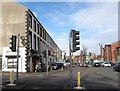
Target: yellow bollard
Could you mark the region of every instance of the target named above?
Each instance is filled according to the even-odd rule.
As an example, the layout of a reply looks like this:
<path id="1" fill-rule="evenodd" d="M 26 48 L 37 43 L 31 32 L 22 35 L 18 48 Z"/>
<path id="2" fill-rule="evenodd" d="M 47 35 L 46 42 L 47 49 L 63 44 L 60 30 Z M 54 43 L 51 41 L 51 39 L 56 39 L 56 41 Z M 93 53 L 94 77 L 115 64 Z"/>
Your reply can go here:
<path id="1" fill-rule="evenodd" d="M 14 84 L 14 71 L 12 71 L 14 70 L 10 71 L 10 75 L 9 80 L 10 80 L 10 84 L 6 85 L 7 86 L 16 86 L 16 84 Z"/>
<path id="2" fill-rule="evenodd" d="M 12 85 L 14 82 L 14 72 L 13 69 L 10 73 L 10 81 Z"/>
<path id="3" fill-rule="evenodd" d="M 12 80 L 12 71 L 10 71 L 10 83 Z"/>
<path id="4" fill-rule="evenodd" d="M 80 76 L 80 72 L 78 72 L 78 87 L 80 87 L 81 83 L 81 82 L 80 79 L 81 81 Z"/>

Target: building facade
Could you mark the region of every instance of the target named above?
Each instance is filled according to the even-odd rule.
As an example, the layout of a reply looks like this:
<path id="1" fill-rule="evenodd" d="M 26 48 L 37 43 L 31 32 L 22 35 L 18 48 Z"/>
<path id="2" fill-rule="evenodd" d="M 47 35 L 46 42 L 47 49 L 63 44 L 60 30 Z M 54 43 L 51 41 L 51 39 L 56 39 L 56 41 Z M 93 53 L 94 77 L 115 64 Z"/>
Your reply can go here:
<path id="1" fill-rule="evenodd" d="M 42 69 L 45 69 L 48 60 L 48 64 L 50 65 L 53 62 L 59 61 L 61 58 L 61 51 L 60 49 L 48 33 L 47 31 L 41 24 L 31 11 L 31 10 L 23 6 L 18 3 L 14 2 L 2 2 L 2 33 L 1 31 L 2 39 L 2 44 L 3 44 L 0 48 L 0 53 L 3 57 L 2 60 L 5 61 L 6 61 L 6 65 L 3 70 L 3 71 L 7 71 L 14 68 L 9 68 L 8 65 L 9 62 L 6 60 L 11 59 L 16 59 L 16 52 L 11 52 L 13 51 L 9 50 L 10 37 L 13 35 L 14 35 L 18 36 L 16 35 L 20 34 L 20 46 L 19 44 L 20 50 L 18 51 L 24 50 L 22 49 L 26 50 L 20 54 L 19 60 L 21 60 L 24 62 L 25 70 L 24 68 L 23 72 L 35 72 L 35 68 L 37 64 L 41 64 Z M 47 60 L 46 58 L 46 50 L 48 54 Z M 9 54 L 6 54 L 7 51 L 9 51 Z M 23 40 L 23 39 L 26 41 L 25 43 Z M 15 66 L 14 69 L 16 68 Z M 18 40 L 18 37 L 17 38 Z M 11 55 L 12 54 L 14 55 Z"/>
<path id="2" fill-rule="evenodd" d="M 107 45 L 105 45 L 105 47 L 103 48 L 104 60 L 107 61 L 112 61 L 114 63 L 118 62 L 119 60 L 120 62 L 119 56 L 120 58 L 120 41 L 118 41 L 111 44 Z"/>

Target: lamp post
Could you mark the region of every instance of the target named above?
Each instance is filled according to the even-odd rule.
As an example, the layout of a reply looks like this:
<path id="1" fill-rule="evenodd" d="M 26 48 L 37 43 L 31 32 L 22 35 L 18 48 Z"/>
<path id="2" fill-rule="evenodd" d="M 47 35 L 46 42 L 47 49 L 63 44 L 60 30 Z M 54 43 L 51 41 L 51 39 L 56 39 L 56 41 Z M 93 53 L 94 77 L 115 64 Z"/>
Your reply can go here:
<path id="1" fill-rule="evenodd" d="M 103 56 L 102 51 L 103 53 L 102 49 L 102 45 L 100 44 L 99 43 L 100 47 L 100 57 L 102 60 Z"/>

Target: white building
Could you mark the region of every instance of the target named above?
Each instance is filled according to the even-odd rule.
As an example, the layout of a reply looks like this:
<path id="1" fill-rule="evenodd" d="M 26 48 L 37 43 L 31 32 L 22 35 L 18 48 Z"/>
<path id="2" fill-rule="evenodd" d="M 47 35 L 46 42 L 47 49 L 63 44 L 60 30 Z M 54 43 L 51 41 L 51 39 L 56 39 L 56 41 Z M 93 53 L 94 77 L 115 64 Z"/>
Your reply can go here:
<path id="1" fill-rule="evenodd" d="M 62 61 L 64 61 L 65 63 L 66 57 L 66 52 L 64 51 L 62 51 Z"/>
<path id="2" fill-rule="evenodd" d="M 0 22 L 0 30 L 0 34 L 2 43 L 0 45 L 0 57 L 2 56 L 2 63 L 3 68 L 2 71 L 5 71 L 16 70 L 16 66 L 13 65 L 16 65 L 16 52 L 11 52 L 9 48 L 10 47 L 9 42 L 10 44 L 10 38 L 12 35 L 16 35 L 20 34 L 20 36 L 23 36 L 27 42 L 26 41 L 26 45 L 23 45 L 21 38 L 20 41 L 20 45 L 19 43 L 20 49 L 19 68 L 19 72 L 35 72 L 35 68 L 38 63 L 41 63 L 41 67 L 43 68 L 47 67 L 47 60 L 49 61 L 49 63 L 55 61 L 59 61 L 61 58 L 62 53 L 61 55 L 60 49 L 48 33 L 47 31 L 35 16 L 30 9 L 27 8 L 16 2 L 2 2 L 2 17 L 0 17 L 2 20 L 2 25 Z M 55 51 L 55 54 L 53 55 L 48 55 L 48 60 L 45 56 L 44 53 L 46 50 Z"/>
<path id="3" fill-rule="evenodd" d="M 11 52 L 10 48 L 8 47 L 3 47 L 3 52 L 2 61 L 3 59 L 2 64 L 2 71 L 9 71 L 14 70 L 12 71 L 16 72 L 17 60 L 17 52 Z M 19 62 L 18 68 L 18 72 L 26 72 L 25 67 L 25 59 L 26 61 L 25 56 L 25 48 L 21 48 L 20 46 L 19 56 L 19 60 L 18 64 Z"/>

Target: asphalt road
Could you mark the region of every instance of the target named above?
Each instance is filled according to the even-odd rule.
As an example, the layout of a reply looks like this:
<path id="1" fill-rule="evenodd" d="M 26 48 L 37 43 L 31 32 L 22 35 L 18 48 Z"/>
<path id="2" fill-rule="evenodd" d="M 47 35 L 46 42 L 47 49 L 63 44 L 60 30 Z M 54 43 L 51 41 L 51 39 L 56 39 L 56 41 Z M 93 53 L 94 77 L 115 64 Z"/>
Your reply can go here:
<path id="1" fill-rule="evenodd" d="M 81 75 L 81 87 L 85 87 L 83 88 L 87 90 L 92 89 L 98 89 L 103 91 L 103 89 L 118 89 L 119 85 L 118 87 L 119 79 L 118 81 L 119 72 L 116 72 L 112 70 L 112 67 L 93 67 L 87 68 L 76 66 L 77 67 L 73 67 L 72 73 L 72 88 L 70 85 L 70 70 L 68 69 L 66 69 L 63 71 L 60 70 L 58 71 L 49 72 L 49 73 L 48 77 L 45 72 L 41 73 L 33 73 L 19 74 L 19 85 L 14 87 L 7 87 L 6 85 L 4 89 L 11 89 L 9 88 L 16 89 L 72 89 L 76 87 L 77 85 L 77 75 L 79 71 Z M 3 73 L 4 77 L 3 78 L 6 76 L 7 79 L 7 73 Z"/>

